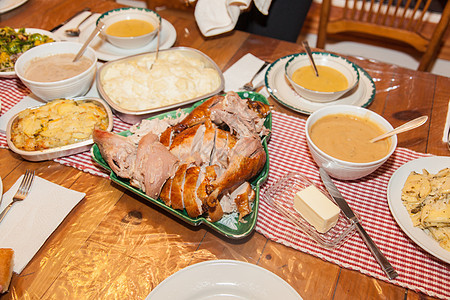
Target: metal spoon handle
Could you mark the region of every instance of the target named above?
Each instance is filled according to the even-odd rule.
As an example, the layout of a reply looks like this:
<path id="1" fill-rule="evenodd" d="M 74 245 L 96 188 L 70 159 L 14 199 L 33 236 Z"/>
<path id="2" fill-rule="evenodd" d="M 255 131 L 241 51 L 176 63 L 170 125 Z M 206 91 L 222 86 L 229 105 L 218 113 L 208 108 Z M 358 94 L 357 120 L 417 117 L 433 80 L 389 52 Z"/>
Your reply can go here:
<path id="1" fill-rule="evenodd" d="M 80 50 L 75 57 L 73 61 L 74 62 L 76 62 L 83 54 L 85 50 L 91 41 L 102 31 L 105 26 L 105 25 L 103 22 L 99 21 L 95 29 L 84 43 Z"/>
<path id="2" fill-rule="evenodd" d="M 370 140 L 371 144 L 372 143 L 399 133 L 407 131 L 418 127 L 422 125 L 427 121 L 428 117 L 429 116 L 421 116 L 406 123 L 398 127 L 393 130 L 379 136 Z"/>
<path id="3" fill-rule="evenodd" d="M 314 69 L 316 75 L 318 78 L 319 74 L 313 58 L 311 49 L 310 48 L 309 43 L 307 41 L 303 41 L 302 44 L 307 53 L 307 54 L 312 65 Z"/>

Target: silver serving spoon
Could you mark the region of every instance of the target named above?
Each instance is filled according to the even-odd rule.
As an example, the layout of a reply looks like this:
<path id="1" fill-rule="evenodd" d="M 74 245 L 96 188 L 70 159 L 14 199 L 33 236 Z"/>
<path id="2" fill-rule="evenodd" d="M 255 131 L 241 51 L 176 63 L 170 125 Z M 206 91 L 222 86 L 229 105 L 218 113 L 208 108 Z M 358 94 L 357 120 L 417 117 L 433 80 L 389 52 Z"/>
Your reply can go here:
<path id="1" fill-rule="evenodd" d="M 157 43 L 156 48 L 155 59 L 151 66 L 150 65 L 149 72 L 153 67 L 153 66 L 156 62 L 158 58 L 160 45 L 160 39 L 161 23 L 158 28 L 157 35 Z"/>
<path id="2" fill-rule="evenodd" d="M 429 116 L 421 116 L 406 123 L 396 128 L 377 137 L 370 140 L 371 144 L 382 139 L 384 139 L 393 135 L 407 131 L 418 127 L 422 125 L 427 121 L 428 117 Z"/>
<path id="3" fill-rule="evenodd" d="M 73 36 L 76 37 L 80 35 L 80 30 L 79 28 L 81 24 L 82 24 L 93 15 L 93 12 L 92 12 L 84 19 L 74 28 L 65 30 L 65 34 L 69 36 Z"/>
<path id="4" fill-rule="evenodd" d="M 318 78 L 319 75 L 318 70 L 315 64 L 309 44 L 307 41 L 303 41 L 302 44 L 307 53 L 308 56 L 312 66 L 313 66 L 315 73 Z"/>
<path id="5" fill-rule="evenodd" d="M 105 26 L 105 25 L 103 22 L 99 21 L 95 29 L 84 43 L 83 45 L 73 60 L 73 62 L 76 62 L 83 54 L 85 50 L 92 40 L 102 31 Z"/>

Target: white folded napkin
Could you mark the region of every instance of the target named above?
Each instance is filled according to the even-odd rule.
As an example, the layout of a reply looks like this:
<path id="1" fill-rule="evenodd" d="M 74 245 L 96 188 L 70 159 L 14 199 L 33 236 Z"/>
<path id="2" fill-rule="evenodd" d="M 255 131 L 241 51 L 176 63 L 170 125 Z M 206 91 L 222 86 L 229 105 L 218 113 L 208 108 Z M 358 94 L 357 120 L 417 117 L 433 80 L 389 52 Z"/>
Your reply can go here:
<path id="1" fill-rule="evenodd" d="M 27 108 L 36 106 L 41 105 L 46 102 L 36 97 L 34 94 L 29 94 L 31 95 L 26 96 L 18 103 L 10 109 L 0 117 L 0 132 L 5 133 L 6 131 L 7 125 L 10 119 L 15 115 L 21 111 Z"/>
<path id="2" fill-rule="evenodd" d="M 242 57 L 234 64 L 230 67 L 223 73 L 225 82 L 224 92 L 233 91 L 239 91 L 245 83 L 249 82 L 252 78 L 264 64 L 264 61 L 258 58 L 250 53 L 248 53 Z M 253 82 L 253 86 L 255 87 L 261 84 L 264 79 L 265 71 L 269 67 L 267 66 L 265 70 L 261 72 L 254 78 Z"/>
<path id="3" fill-rule="evenodd" d="M 35 175 L 31 190 L 25 200 L 15 203 L 0 224 L 0 248 L 11 248 L 15 251 L 14 260 L 14 272 L 21 273 L 24 268 L 37 252 L 52 233 L 70 212 L 79 201 L 84 198 L 85 194 L 62 187 L 39 177 Z M 3 195 L 3 200 L 0 206 L 1 212 L 10 203 L 22 179 L 23 174 L 10 189 L 10 190 Z"/>
<path id="4" fill-rule="evenodd" d="M 442 141 L 446 143 L 448 142 L 448 135 L 450 128 L 450 101 L 449 99 L 446 121 L 444 128 L 443 137 L 442 136 Z"/>
<path id="5" fill-rule="evenodd" d="M 251 0 L 198 0 L 195 8 L 194 15 L 200 30 L 205 37 L 212 36 L 224 33 L 233 30 L 242 11 L 247 9 L 251 5 Z M 255 5 L 263 14 L 267 15 L 272 0 L 254 0 Z"/>
<path id="6" fill-rule="evenodd" d="M 87 17 L 89 16 L 91 12 L 87 11 L 86 11 L 75 17 L 66 24 L 54 32 L 55 36 L 61 40 L 62 41 L 72 41 L 77 42 L 79 41 L 79 37 L 72 37 L 65 34 L 65 30 L 75 28 L 79 24 Z M 85 21 L 79 27 L 81 31 L 87 28 L 88 25 L 98 19 L 98 17 L 102 14 L 95 13 L 92 15 Z"/>

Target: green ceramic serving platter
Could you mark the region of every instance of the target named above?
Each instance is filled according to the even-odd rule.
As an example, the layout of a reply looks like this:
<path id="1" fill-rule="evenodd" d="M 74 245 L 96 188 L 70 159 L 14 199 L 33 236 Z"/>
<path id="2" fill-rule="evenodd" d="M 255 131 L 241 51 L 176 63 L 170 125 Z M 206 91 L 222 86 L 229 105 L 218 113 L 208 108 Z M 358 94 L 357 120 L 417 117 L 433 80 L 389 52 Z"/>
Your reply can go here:
<path id="1" fill-rule="evenodd" d="M 259 174 L 254 178 L 250 182 L 256 193 L 256 197 L 253 206 L 252 212 L 244 218 L 244 222 L 238 222 L 238 216 L 236 213 L 223 217 L 220 221 L 214 222 L 209 221 L 206 217 L 202 216 L 195 218 L 190 218 L 185 210 L 177 210 L 168 206 L 160 199 L 154 199 L 148 196 L 141 190 L 131 186 L 129 180 L 117 176 L 111 169 L 103 158 L 96 144 L 94 144 L 91 150 L 91 154 L 94 161 L 102 167 L 110 172 L 110 179 L 116 183 L 131 191 L 146 200 L 160 207 L 189 224 L 196 226 L 203 224 L 223 235 L 230 238 L 239 239 L 247 236 L 255 229 L 258 212 L 260 193 L 260 187 L 267 178 L 269 171 L 269 158 L 267 144 L 270 134 L 262 139 L 262 144 L 265 150 L 267 159 L 263 168 Z M 258 101 L 269 104 L 266 98 L 261 94 L 254 92 L 237 92 L 241 98 L 247 98 L 253 101 Z M 177 113 L 176 110 L 160 114 L 148 119 L 170 117 L 176 117 Z M 272 130 L 272 116 L 270 113 L 266 118 L 265 123 L 265 127 Z M 196 103 L 191 107 L 182 110 L 188 113 L 203 102 L 204 100 Z M 118 134 L 128 136 L 132 134 L 130 131 L 124 131 Z"/>

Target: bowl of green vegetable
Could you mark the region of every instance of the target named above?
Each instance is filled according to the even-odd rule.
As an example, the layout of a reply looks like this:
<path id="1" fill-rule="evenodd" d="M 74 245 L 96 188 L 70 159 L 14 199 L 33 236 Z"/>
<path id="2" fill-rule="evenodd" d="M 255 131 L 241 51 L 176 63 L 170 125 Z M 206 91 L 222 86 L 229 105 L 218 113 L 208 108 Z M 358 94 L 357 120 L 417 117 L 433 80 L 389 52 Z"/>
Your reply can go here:
<path id="1" fill-rule="evenodd" d="M 14 68 L 15 63 L 19 56 L 28 50 L 39 45 L 51 42 L 60 41 L 52 32 L 40 29 L 32 28 L 25 28 L 15 29 L 8 27 L 0 28 L 0 77 L 7 78 L 17 77 Z"/>

